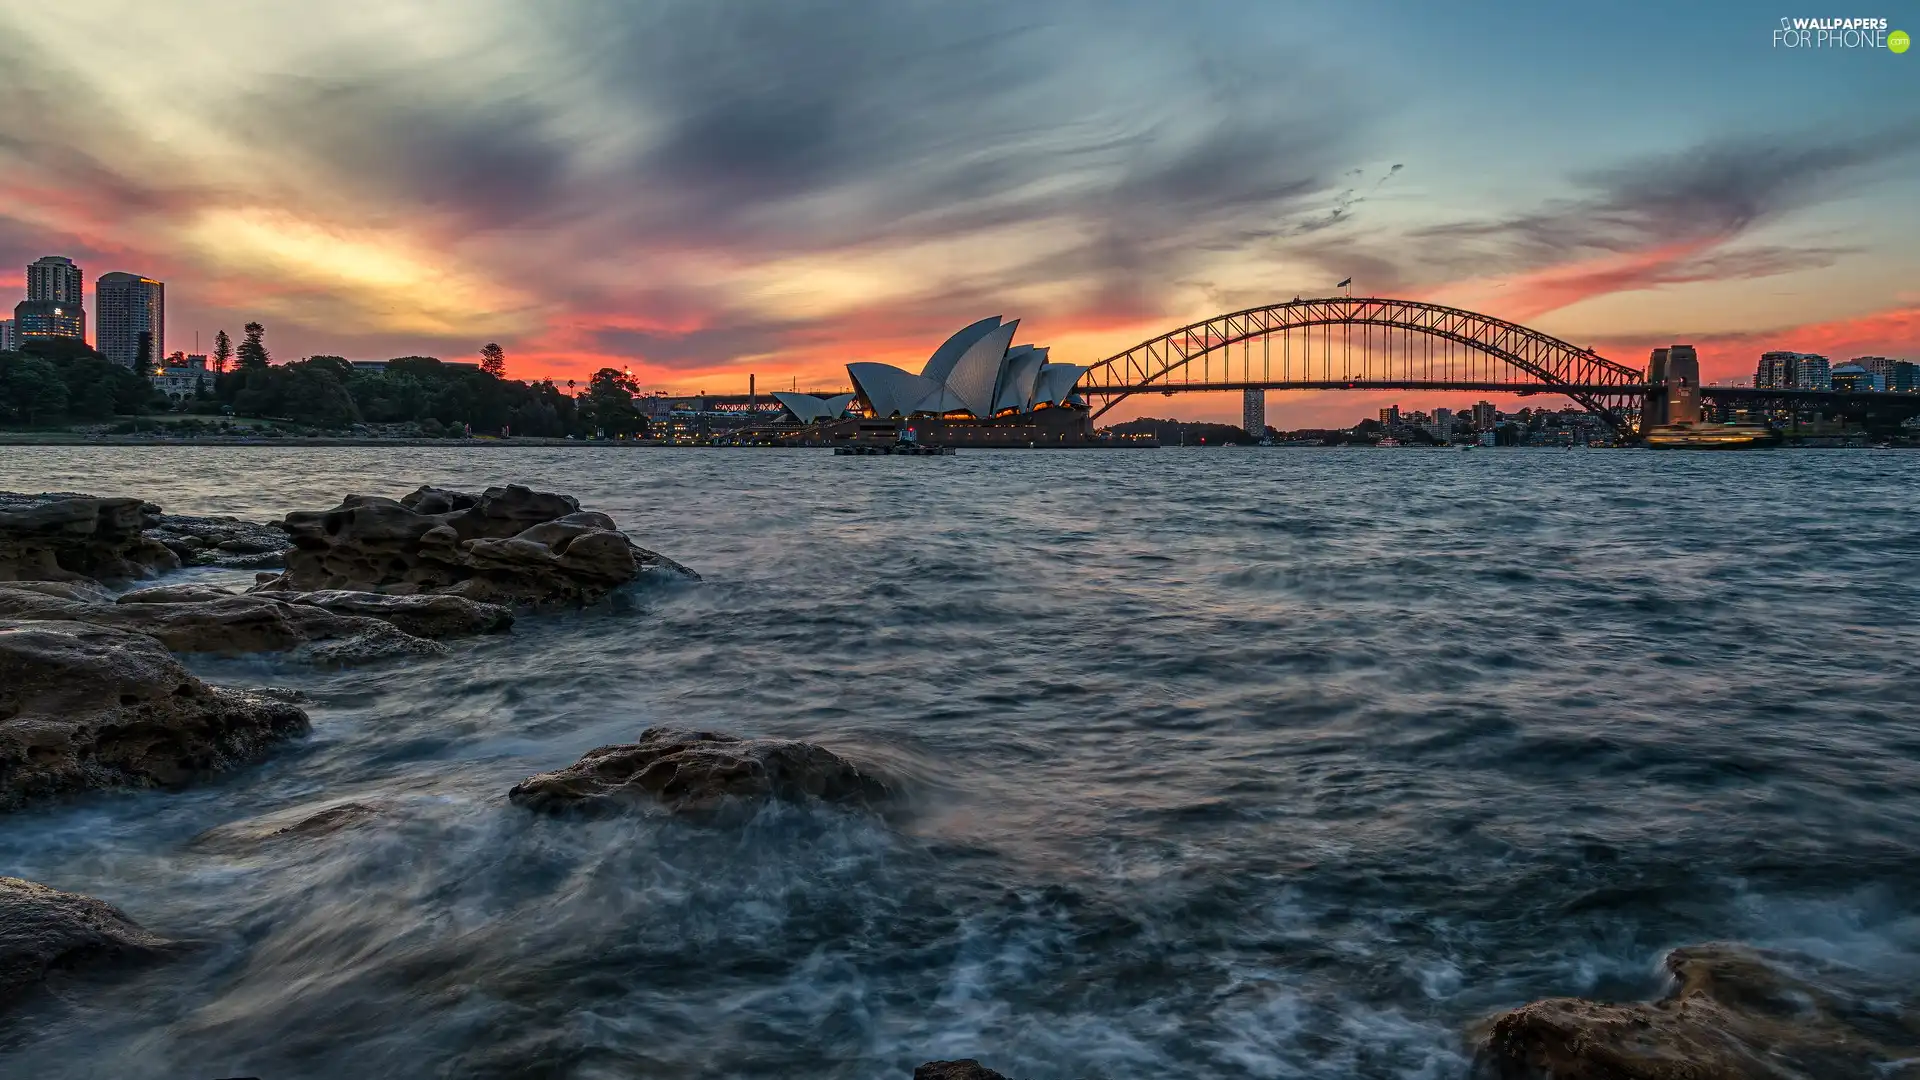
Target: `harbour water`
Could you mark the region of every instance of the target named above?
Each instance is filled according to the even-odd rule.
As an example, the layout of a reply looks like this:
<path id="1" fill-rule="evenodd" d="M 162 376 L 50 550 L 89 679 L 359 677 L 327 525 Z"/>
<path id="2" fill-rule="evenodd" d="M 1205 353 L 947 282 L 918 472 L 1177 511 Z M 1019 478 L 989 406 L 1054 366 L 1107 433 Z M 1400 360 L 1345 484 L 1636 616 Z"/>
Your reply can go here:
<path id="1" fill-rule="evenodd" d="M 106 795 L 0 817 L 0 871 L 106 899 L 158 934 L 192 943 L 179 959 L 38 1000 L 0 1025 L 0 1075 L 27 1077 L 803 1077 L 905 1080 L 919 1061 L 969 1055 L 1018 1077 L 1461 1077 L 1467 1029 L 1489 1012 L 1543 996 L 1653 997 L 1658 957 L 1672 945 L 1731 939 L 1832 959 L 1897 984 L 1920 978 L 1920 602 L 1919 455 L 1844 451 L 1691 456 L 1640 452 L 1179 449 L 1070 453 L 969 451 L 947 458 L 847 458 L 816 451 L 6 447 L 0 488 L 144 495 L 172 512 L 265 518 L 362 494 L 518 482 L 571 493 L 706 578 L 647 591 L 632 612 L 537 616 L 440 660 L 328 672 L 267 658 L 193 663 L 208 681 L 304 690 L 315 731 L 260 765 L 185 792 Z M 536 818 L 504 802 L 515 780 L 664 723 L 814 740 L 907 780 L 909 805 L 894 818 L 773 807 L 743 827 L 713 830 L 644 816 L 591 822 Z M 351 799 L 385 807 L 382 816 L 326 836 L 261 844 L 222 843 L 240 824 Z"/>

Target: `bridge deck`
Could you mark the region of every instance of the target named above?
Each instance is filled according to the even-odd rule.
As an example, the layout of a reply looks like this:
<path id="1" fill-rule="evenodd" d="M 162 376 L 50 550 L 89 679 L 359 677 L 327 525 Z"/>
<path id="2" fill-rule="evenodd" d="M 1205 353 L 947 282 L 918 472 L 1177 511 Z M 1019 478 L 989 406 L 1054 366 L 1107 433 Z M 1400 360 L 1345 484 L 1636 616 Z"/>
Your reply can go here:
<path id="1" fill-rule="evenodd" d="M 1560 395 L 1575 393 L 1606 395 L 1644 394 L 1650 387 L 1645 384 L 1549 384 L 1537 381 L 1507 381 L 1351 379 L 1343 380 L 1231 381 L 1159 381 L 1143 384 L 1077 386 L 1076 393 L 1086 397 L 1185 392 L 1224 392 L 1252 390 L 1421 390 Z"/>

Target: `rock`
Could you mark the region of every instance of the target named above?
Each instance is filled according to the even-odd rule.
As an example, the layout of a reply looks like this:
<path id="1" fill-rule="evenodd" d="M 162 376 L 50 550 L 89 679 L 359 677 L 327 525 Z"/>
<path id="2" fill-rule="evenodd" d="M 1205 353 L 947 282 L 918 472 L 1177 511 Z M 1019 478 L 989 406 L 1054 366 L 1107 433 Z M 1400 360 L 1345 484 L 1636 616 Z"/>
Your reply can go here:
<path id="1" fill-rule="evenodd" d="M 976 1059 L 961 1059 L 952 1061 L 933 1061 L 917 1067 L 914 1072 L 913 1080 L 1010 1080 L 1002 1074 L 982 1066 Z"/>
<path id="2" fill-rule="evenodd" d="M 153 636 L 61 620 L 0 622 L 0 809 L 13 809 L 29 799 L 95 788 L 174 786 L 255 760 L 274 744 L 309 730 L 307 714 L 275 695 L 210 687 L 185 671 Z"/>
<path id="3" fill-rule="evenodd" d="M 145 960 L 161 956 L 170 944 L 138 926 L 117 909 L 99 899 L 66 892 L 14 877 L 0 877 L 0 1003 L 11 1003 L 56 972 L 112 963 Z"/>
<path id="4" fill-rule="evenodd" d="M 657 804 L 676 814 L 708 818 L 771 798 L 800 803 L 814 800 L 837 805 L 872 806 L 890 797 L 889 785 L 823 747 L 805 742 L 769 739 L 745 739 L 725 734 L 658 727 L 645 730 L 638 743 L 597 747 L 567 769 L 532 776 L 510 789 L 509 801 L 536 811 L 599 814 Z"/>
<path id="5" fill-rule="evenodd" d="M 117 604 L 131 604 L 154 603 L 164 604 L 189 603 L 221 600 L 240 595 L 228 589 L 212 585 L 196 583 L 182 583 L 149 587 L 124 593 L 114 599 Z"/>
<path id="6" fill-rule="evenodd" d="M 510 609 L 499 605 L 477 602 L 455 594 L 392 595 L 340 590 L 266 594 L 279 601 L 319 608 L 336 614 L 376 618 L 391 624 L 406 633 L 426 638 L 458 637 L 503 632 L 512 627 L 513 615 Z"/>
<path id="7" fill-rule="evenodd" d="M 72 601 L 10 586 L 0 584 L 0 618 L 60 619 L 150 635 L 178 653 L 230 656 L 299 650 L 302 658 L 326 664 L 354 664 L 393 657 L 443 655 L 446 647 L 408 634 L 381 620 L 335 613 L 317 606 L 294 603 L 278 598 L 227 593 L 209 586 L 163 586 L 128 594 L 118 603 Z"/>
<path id="8" fill-rule="evenodd" d="M 1605 1004 L 1572 998 L 1539 1001 L 1493 1018 L 1478 1064 L 1482 1074 L 1504 1080 L 1813 1080 L 1845 1076 L 1920 1077 L 1920 1013 L 1911 987 L 1868 987 L 1856 971 L 1726 943 L 1674 949 L 1664 964 L 1677 982 L 1669 996 L 1655 1003 Z"/>
<path id="9" fill-rule="evenodd" d="M 180 558 L 163 544 L 144 535 L 142 530 L 158 516 L 158 508 L 135 498 L 104 498 L 66 493 L 34 495 L 0 492 L 0 581 L 28 580 L 126 582 L 180 566 Z"/>
<path id="10" fill-rule="evenodd" d="M 185 565 L 206 565 L 248 569 L 278 568 L 284 565 L 284 556 L 293 543 L 285 532 L 272 525 L 228 517 L 203 517 L 161 514 L 146 530 L 146 535 L 172 549 Z"/>
<path id="11" fill-rule="evenodd" d="M 653 568 L 688 575 L 692 572 L 632 544 L 606 515 L 581 511 L 573 498 L 510 484 L 475 495 L 425 487 L 400 500 L 350 494 L 332 511 L 289 513 L 281 524 L 295 546 L 287 553 L 285 573 L 254 586 L 253 592 L 306 592 L 345 590 L 402 595 L 453 595 L 480 602 L 514 604 L 581 604 L 595 602 Z"/>
<path id="12" fill-rule="evenodd" d="M 200 834 L 192 842 L 194 848 L 217 852 L 236 852 L 250 850 L 264 844 L 289 840 L 314 839 L 348 829 L 387 815 L 392 808 L 383 804 L 358 802 L 341 802 L 316 810 L 309 805 L 273 813 L 263 817 L 219 826 Z"/>

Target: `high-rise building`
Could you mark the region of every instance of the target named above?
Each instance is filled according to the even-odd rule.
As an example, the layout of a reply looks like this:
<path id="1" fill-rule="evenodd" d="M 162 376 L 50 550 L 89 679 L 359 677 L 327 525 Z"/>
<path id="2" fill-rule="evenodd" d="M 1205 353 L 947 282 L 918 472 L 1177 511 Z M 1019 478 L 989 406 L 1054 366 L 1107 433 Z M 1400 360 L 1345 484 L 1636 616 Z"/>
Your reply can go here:
<path id="1" fill-rule="evenodd" d="M 1431 426 L 1431 434 L 1438 440 L 1445 441 L 1451 438 L 1453 415 L 1452 410 L 1444 408 L 1439 408 L 1434 411 Z"/>
<path id="2" fill-rule="evenodd" d="M 27 266 L 27 300 L 50 301 L 72 308 L 84 308 L 84 282 L 81 269 L 68 258 L 59 256 L 45 256 Z"/>
<path id="3" fill-rule="evenodd" d="M 1832 389 L 1831 374 L 1831 366 L 1828 358 L 1815 354 L 1801 354 L 1797 363 L 1793 386 L 1798 389 L 1819 390 L 1823 391 Z"/>
<path id="4" fill-rule="evenodd" d="M 1384 428 L 1392 429 L 1400 422 L 1401 416 L 1397 405 L 1379 409 L 1379 422 Z"/>
<path id="5" fill-rule="evenodd" d="M 17 351 L 19 346 L 16 336 L 16 322 L 12 319 L 0 319 L 0 352 L 10 352 Z"/>
<path id="6" fill-rule="evenodd" d="M 1259 389 L 1248 389 L 1243 392 L 1243 430 L 1257 441 L 1266 437 L 1266 391 Z"/>
<path id="7" fill-rule="evenodd" d="M 33 339 L 55 338 L 69 338 L 84 341 L 84 312 L 81 307 L 48 300 L 24 300 L 14 307 L 14 332 L 22 346 Z"/>
<path id="8" fill-rule="evenodd" d="M 1488 432 L 1494 429 L 1497 422 L 1497 409 L 1492 403 L 1485 401 L 1479 401 L 1472 407 L 1473 425 L 1477 432 Z"/>
<path id="9" fill-rule="evenodd" d="M 1789 351 L 1771 351 L 1763 354 L 1755 372 L 1754 387 L 1761 389 L 1798 389 L 1827 390 L 1831 388 L 1829 360 L 1825 356 Z"/>
<path id="10" fill-rule="evenodd" d="M 148 375 L 158 368 L 166 354 L 164 348 L 164 286 L 161 282 L 132 273 L 113 272 L 101 275 L 96 284 L 96 310 L 97 348 L 109 360 L 127 367 L 137 367 L 143 339 L 147 345 L 145 369 L 139 374 Z"/>

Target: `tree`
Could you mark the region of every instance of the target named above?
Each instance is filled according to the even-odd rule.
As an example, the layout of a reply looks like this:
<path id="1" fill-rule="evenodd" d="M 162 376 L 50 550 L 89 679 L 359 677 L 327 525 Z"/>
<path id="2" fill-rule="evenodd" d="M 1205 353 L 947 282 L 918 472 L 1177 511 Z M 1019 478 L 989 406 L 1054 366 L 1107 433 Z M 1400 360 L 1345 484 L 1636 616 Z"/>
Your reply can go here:
<path id="1" fill-rule="evenodd" d="M 233 356 L 233 347 L 229 336 L 223 329 L 216 332 L 214 340 L 212 355 L 215 373 L 225 372 Z"/>
<path id="2" fill-rule="evenodd" d="M 45 422 L 65 413 L 68 403 L 68 392 L 59 370 L 53 363 L 35 356 L 0 356 L 0 416 L 18 420 L 28 425 Z"/>
<path id="3" fill-rule="evenodd" d="M 236 352 L 239 364 L 243 368 L 265 368 L 269 366 L 270 356 L 263 342 L 265 327 L 257 322 L 247 322 L 243 328 L 245 336 Z"/>
<path id="4" fill-rule="evenodd" d="M 498 343 L 488 343 L 482 347 L 480 368 L 483 372 L 503 380 L 506 376 L 504 349 Z"/>
<path id="5" fill-rule="evenodd" d="M 151 374 L 153 366 L 153 349 L 154 345 L 153 336 L 150 331 L 141 331 L 137 336 L 137 348 L 132 370 L 137 374 L 144 376 Z"/>
<path id="6" fill-rule="evenodd" d="M 590 412 L 590 423 L 606 434 L 645 434 L 646 423 L 633 406 L 632 399 L 639 391 L 639 385 L 628 375 L 611 367 L 600 369 L 591 377 L 587 394 L 587 408 Z"/>

